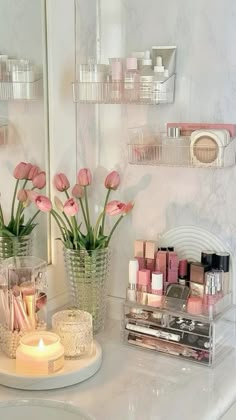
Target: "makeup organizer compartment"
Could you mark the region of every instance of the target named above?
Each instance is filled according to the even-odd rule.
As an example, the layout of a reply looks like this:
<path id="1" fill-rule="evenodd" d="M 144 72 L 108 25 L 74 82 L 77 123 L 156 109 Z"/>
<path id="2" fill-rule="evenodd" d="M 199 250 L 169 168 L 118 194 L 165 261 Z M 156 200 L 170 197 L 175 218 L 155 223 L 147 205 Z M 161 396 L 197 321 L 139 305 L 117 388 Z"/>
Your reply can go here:
<path id="1" fill-rule="evenodd" d="M 45 261 L 35 257 L 13 257 L 6 260 L 1 264 L 0 277 L 0 348 L 9 358 L 15 358 L 16 354 L 16 349 L 22 336 L 26 333 L 36 330 L 45 330 L 47 326 L 47 312 L 46 308 L 47 298 L 47 284 L 46 273 L 47 265 Z"/>
<path id="2" fill-rule="evenodd" d="M 136 302 L 125 301 L 124 308 L 124 317 L 122 333 L 123 341 L 128 344 L 136 347 L 142 349 L 150 350 L 177 357 L 211 367 L 220 362 L 235 346 L 235 332 L 236 310 L 234 306 L 228 305 L 223 309 L 219 307 L 219 313 L 210 314 L 209 316 L 199 315 L 198 316 L 187 313 L 185 309 L 180 310 L 180 306 L 184 307 L 184 301 L 180 302 L 170 298 L 167 301 L 164 297 L 162 301 L 159 305 L 152 306 L 142 305 Z"/>
<path id="3" fill-rule="evenodd" d="M 138 52 L 132 52 L 128 58 L 109 58 L 109 65 L 97 63 L 93 58 L 88 59 L 86 63 L 79 65 L 79 71 L 78 80 L 72 83 L 74 102 L 84 103 L 105 104 L 148 104 L 153 105 L 174 103 L 175 77 L 176 46 L 158 46 L 146 51 Z"/>
<path id="4" fill-rule="evenodd" d="M 235 166 L 235 150 L 236 144 L 235 137 L 235 133 L 230 133 L 224 129 L 196 129 L 191 131 L 191 135 L 188 130 L 181 130 L 181 127 L 170 125 L 167 124 L 167 133 L 160 132 L 158 128 L 149 126 L 137 127 L 129 129 L 128 158 L 129 164 L 141 165 L 174 166 L 192 167 L 213 168 L 220 168 Z"/>

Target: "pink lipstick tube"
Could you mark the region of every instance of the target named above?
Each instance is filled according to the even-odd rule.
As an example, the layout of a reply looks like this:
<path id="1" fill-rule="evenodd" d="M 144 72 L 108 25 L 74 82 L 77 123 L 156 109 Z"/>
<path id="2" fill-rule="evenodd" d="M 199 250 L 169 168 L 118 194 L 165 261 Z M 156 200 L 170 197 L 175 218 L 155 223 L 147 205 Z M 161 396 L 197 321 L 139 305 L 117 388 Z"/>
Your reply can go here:
<path id="1" fill-rule="evenodd" d="M 160 272 L 163 274 L 163 281 L 166 282 L 166 277 L 167 259 L 167 252 L 165 251 L 158 251 L 156 255 L 156 260 L 155 271 Z"/>
<path id="2" fill-rule="evenodd" d="M 134 255 L 135 257 L 138 261 L 139 265 L 139 269 L 141 270 L 146 268 L 145 253 L 145 241 L 143 240 L 136 240 L 134 244 Z"/>
<path id="3" fill-rule="evenodd" d="M 167 279 L 168 283 L 176 283 L 178 278 L 178 257 L 176 252 L 169 252 L 168 257 L 168 264 Z"/>
<path id="4" fill-rule="evenodd" d="M 137 299 L 139 303 L 143 304 L 147 304 L 148 296 L 148 292 L 150 288 L 150 270 L 144 269 L 138 271 L 138 286 Z"/>

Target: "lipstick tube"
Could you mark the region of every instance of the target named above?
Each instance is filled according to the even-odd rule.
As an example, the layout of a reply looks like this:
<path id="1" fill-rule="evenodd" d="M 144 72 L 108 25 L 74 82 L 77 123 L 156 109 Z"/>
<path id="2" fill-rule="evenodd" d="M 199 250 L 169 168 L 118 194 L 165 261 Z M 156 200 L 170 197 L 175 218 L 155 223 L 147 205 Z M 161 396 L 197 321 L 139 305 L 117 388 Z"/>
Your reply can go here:
<path id="1" fill-rule="evenodd" d="M 151 289 L 151 293 L 157 295 L 161 296 L 163 293 L 163 274 L 160 272 L 153 272 L 152 274 Z"/>
<path id="2" fill-rule="evenodd" d="M 155 271 L 157 272 L 161 272 L 163 275 L 163 281 L 166 282 L 166 277 L 167 259 L 167 252 L 165 251 L 161 250 L 157 252 L 156 256 L 156 260 Z"/>
<path id="3" fill-rule="evenodd" d="M 138 260 L 139 268 L 141 270 L 146 268 L 145 251 L 145 241 L 141 240 L 136 240 L 134 244 L 134 255 L 137 260 Z"/>
<path id="4" fill-rule="evenodd" d="M 146 269 L 143 269 L 138 271 L 138 288 L 137 299 L 139 303 L 143 304 L 147 304 L 147 294 L 150 288 L 150 270 Z"/>
<path id="5" fill-rule="evenodd" d="M 167 282 L 170 283 L 176 283 L 178 278 L 178 257 L 176 252 L 169 252 L 168 255 L 168 259 L 167 278 Z"/>

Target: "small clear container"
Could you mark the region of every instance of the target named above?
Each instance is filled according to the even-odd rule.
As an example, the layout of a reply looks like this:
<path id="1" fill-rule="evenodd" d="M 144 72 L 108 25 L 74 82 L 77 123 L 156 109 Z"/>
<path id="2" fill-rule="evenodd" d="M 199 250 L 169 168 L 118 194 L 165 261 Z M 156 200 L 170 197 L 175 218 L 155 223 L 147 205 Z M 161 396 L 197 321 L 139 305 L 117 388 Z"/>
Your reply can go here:
<path id="1" fill-rule="evenodd" d="M 89 357 L 92 351 L 93 337 L 92 316 L 87 312 L 75 309 L 68 309 L 55 313 L 52 317 L 52 327 L 54 332 L 58 334 L 64 347 L 66 359 L 77 359 L 83 357 Z"/>

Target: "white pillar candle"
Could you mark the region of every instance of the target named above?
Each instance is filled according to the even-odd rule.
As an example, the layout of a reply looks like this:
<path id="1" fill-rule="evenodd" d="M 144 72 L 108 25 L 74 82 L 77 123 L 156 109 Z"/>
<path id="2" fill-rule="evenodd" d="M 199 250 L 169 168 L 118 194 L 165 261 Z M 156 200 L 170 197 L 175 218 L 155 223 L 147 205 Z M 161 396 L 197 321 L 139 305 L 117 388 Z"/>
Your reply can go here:
<path id="1" fill-rule="evenodd" d="M 64 348 L 61 343 L 58 335 L 50 332 L 42 331 L 34 332 L 24 335 L 20 341 L 20 344 L 16 351 L 16 373 L 20 374 L 36 376 L 44 375 L 48 375 L 56 372 L 63 368 L 64 364 Z"/>

